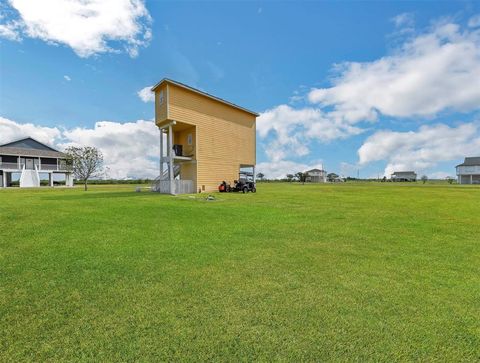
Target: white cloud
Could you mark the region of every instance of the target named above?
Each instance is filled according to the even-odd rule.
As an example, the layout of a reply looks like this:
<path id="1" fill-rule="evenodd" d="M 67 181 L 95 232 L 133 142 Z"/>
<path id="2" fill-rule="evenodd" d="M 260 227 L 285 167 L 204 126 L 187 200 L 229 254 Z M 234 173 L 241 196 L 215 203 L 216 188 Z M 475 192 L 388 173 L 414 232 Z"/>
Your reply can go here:
<path id="1" fill-rule="evenodd" d="M 480 14 L 478 14 L 470 18 L 468 22 L 468 26 L 473 28 L 476 27 L 480 27 Z"/>
<path id="2" fill-rule="evenodd" d="M 355 123 L 363 121 L 376 121 L 379 115 L 394 117 L 411 117 L 415 116 L 432 117 L 442 111 L 449 110 L 464 112 L 480 108 L 480 86 L 474 80 L 480 79 L 480 31 L 474 30 L 462 31 L 458 25 L 451 23 L 435 25 L 429 32 L 408 40 L 395 54 L 370 62 L 361 63 L 357 62 L 344 63 L 336 67 L 338 75 L 333 81 L 334 87 L 310 90 L 309 100 L 323 107 L 333 107 L 331 115 L 348 123 Z"/>
<path id="3" fill-rule="evenodd" d="M 413 28 L 414 24 L 414 15 L 411 13 L 405 12 L 407 13 L 402 13 L 395 16 L 391 19 L 394 24 L 397 28 Z"/>
<path id="4" fill-rule="evenodd" d="M 21 37 L 18 31 L 17 30 L 21 25 L 21 23 L 17 21 L 12 21 L 5 24 L 0 24 L 0 37 L 6 38 L 6 39 L 14 41 L 20 41 Z"/>
<path id="5" fill-rule="evenodd" d="M 109 176 L 113 178 L 140 177 L 155 178 L 159 173 L 159 132 L 153 121 L 141 120 L 134 122 L 122 123 L 107 121 L 97 122 L 93 128 L 84 128 L 64 129 L 45 127 L 32 124 L 23 124 L 0 117 L 0 144 L 30 136 L 40 141 L 62 150 L 68 146 L 74 145 L 85 146 L 93 146 L 99 148 L 103 153 L 105 167 L 109 168 Z"/>
<path id="6" fill-rule="evenodd" d="M 330 119 L 321 109 L 312 107 L 307 107 L 300 109 L 295 109 L 288 105 L 281 105 L 264 112 L 260 115 L 257 121 L 257 130 L 260 138 L 266 138 L 271 132 L 275 138 L 265 146 L 265 150 L 271 161 L 278 161 L 290 156 L 306 156 L 309 152 L 308 143 L 312 140 L 316 139 L 325 142 L 340 138 L 344 138 L 353 134 L 357 134 L 363 132 L 359 128 Z"/>
<path id="7" fill-rule="evenodd" d="M 70 130 L 64 130 L 63 135 L 67 141 L 59 145 L 63 148 L 72 145 L 84 145 L 97 147 L 102 151 L 105 161 L 105 166 L 110 168 L 110 176 L 114 178 L 135 177 L 157 177 L 159 173 L 158 155 L 159 157 L 159 134 L 158 129 L 153 121 L 140 120 L 135 122 L 123 123 L 105 121 L 97 122 L 93 128 L 77 128 Z"/>
<path id="8" fill-rule="evenodd" d="M 152 86 L 147 86 L 137 92 L 138 97 L 144 102 L 146 103 L 149 102 L 154 102 L 155 100 L 155 96 L 154 92 L 151 91 Z"/>
<path id="9" fill-rule="evenodd" d="M 41 142 L 54 146 L 56 141 L 60 139 L 62 135 L 61 130 L 56 127 L 47 127 L 35 125 L 31 123 L 18 123 L 0 116 L 0 144 L 7 143 L 19 139 L 30 136 Z"/>
<path id="10" fill-rule="evenodd" d="M 448 177 L 455 179 L 456 178 L 455 173 L 455 171 L 450 172 L 440 171 L 439 172 L 435 172 L 430 174 L 429 177 L 431 179 L 445 179 Z"/>
<path id="11" fill-rule="evenodd" d="M 408 170 L 414 170 L 418 173 L 423 172 L 437 165 L 441 162 L 454 160 L 468 156 L 476 156 L 480 149 L 480 129 L 478 123 L 464 123 L 457 127 L 452 127 L 442 124 L 430 126 L 422 126 L 416 131 L 401 132 L 389 131 L 379 131 L 368 137 L 358 151 L 360 165 L 382 160 L 388 161 L 385 170 L 385 175 L 388 176 L 395 171 Z"/>
<path id="12" fill-rule="evenodd" d="M 147 45 L 151 37 L 150 23 L 151 19 L 143 0 L 9 0 L 9 5 L 18 12 L 18 19 L 8 19 L 5 23 L 0 25 L 0 36 L 13 40 L 19 40 L 22 36 L 40 39 L 52 44 L 61 44 L 69 46 L 81 57 L 88 57 L 96 54 L 108 52 L 119 52 L 119 48 L 113 48 L 112 42 L 120 42 L 124 50 L 132 57 L 137 56 L 139 47 Z"/>
<path id="13" fill-rule="evenodd" d="M 65 75 L 63 76 L 66 81 L 71 81 L 71 78 L 67 75 Z"/>
<path id="14" fill-rule="evenodd" d="M 271 179 L 278 179 L 285 178 L 287 174 L 295 174 L 298 172 L 303 172 L 315 168 L 321 168 L 322 164 L 321 162 L 313 162 L 308 164 L 293 162 L 295 161 L 279 160 L 281 161 L 268 162 L 264 162 L 257 164 L 256 169 L 257 174 L 260 172 L 264 174 L 266 178 Z"/>
<path id="15" fill-rule="evenodd" d="M 403 43 L 389 55 L 370 62 L 347 62 L 335 65 L 333 72 L 332 87 L 311 89 L 306 98 L 307 104 L 301 107 L 279 105 L 263 112 L 258 120 L 257 127 L 260 139 L 270 160 L 274 162 L 288 159 L 292 156 L 303 156 L 308 154 L 310 141 L 328 142 L 332 140 L 359 134 L 365 130 L 365 123 L 375 124 L 383 117 L 398 118 L 415 118 L 419 121 L 432 118 L 444 111 L 469 112 L 480 109 L 480 87 L 478 81 L 480 77 L 480 29 L 461 29 L 456 23 L 436 23 L 424 33 L 401 38 Z M 413 14 L 403 13 L 391 20 L 396 24 L 398 34 L 414 34 Z M 301 100 L 300 95 L 294 94 L 294 100 Z"/>

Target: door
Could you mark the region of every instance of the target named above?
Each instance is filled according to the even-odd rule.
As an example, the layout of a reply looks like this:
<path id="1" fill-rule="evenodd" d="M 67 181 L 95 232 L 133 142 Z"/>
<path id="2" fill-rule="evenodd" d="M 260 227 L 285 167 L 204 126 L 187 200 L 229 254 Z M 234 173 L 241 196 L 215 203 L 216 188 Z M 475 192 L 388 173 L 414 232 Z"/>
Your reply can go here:
<path id="1" fill-rule="evenodd" d="M 32 170 L 34 169 L 33 164 L 34 166 L 33 162 L 33 159 L 31 159 L 27 158 L 26 161 L 26 169 Z"/>

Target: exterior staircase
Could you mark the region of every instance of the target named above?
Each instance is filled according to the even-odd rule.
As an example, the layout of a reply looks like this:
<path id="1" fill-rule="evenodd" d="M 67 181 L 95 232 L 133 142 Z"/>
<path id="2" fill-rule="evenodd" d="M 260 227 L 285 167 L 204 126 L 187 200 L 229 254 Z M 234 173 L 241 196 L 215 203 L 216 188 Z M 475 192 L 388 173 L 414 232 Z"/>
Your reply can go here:
<path id="1" fill-rule="evenodd" d="M 38 171 L 36 166 L 35 165 L 35 170 L 25 169 L 25 165 L 23 167 L 20 179 L 20 187 L 40 187 L 40 179 Z"/>
<path id="2" fill-rule="evenodd" d="M 151 186 L 151 190 L 155 192 L 159 192 L 163 191 L 162 189 L 166 186 L 161 184 L 166 184 L 167 181 L 168 183 L 168 169 L 163 172 L 161 176 L 159 176 L 152 182 Z M 173 168 L 174 174 L 174 178 L 175 178 L 180 175 L 180 165 L 176 164 L 174 164 Z"/>

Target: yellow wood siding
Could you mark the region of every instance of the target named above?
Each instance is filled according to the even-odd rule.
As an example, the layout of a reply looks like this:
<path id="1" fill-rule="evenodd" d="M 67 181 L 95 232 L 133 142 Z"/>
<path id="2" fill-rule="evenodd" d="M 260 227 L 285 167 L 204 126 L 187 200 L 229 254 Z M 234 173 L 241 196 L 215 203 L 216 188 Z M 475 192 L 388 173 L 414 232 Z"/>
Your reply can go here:
<path id="1" fill-rule="evenodd" d="M 174 143 L 182 144 L 184 149 L 184 155 L 188 155 L 187 138 L 189 133 L 192 133 L 196 163 L 182 165 L 181 178 L 196 181 L 196 190 L 204 188 L 206 192 L 217 190 L 219 184 L 224 180 L 231 183 L 238 178 L 240 165 L 256 165 L 256 144 L 255 115 L 228 105 L 197 93 L 172 84 L 168 84 L 168 97 L 164 94 L 165 99 L 168 103 L 168 113 L 160 107 L 156 106 L 156 120 L 157 124 L 173 121 L 194 125 L 191 129 L 183 127 L 174 134 Z M 161 88 L 156 91 L 156 102 L 159 93 Z"/>
<path id="2" fill-rule="evenodd" d="M 156 123 L 157 125 L 163 121 L 167 120 L 168 117 L 167 112 L 167 86 L 165 85 L 155 91 L 155 113 Z M 161 103 L 160 97 L 162 93 L 163 91 L 163 102 Z"/>
<path id="3" fill-rule="evenodd" d="M 194 158 L 196 157 L 196 142 L 195 144 L 196 135 L 195 126 L 190 127 L 174 133 L 174 144 L 178 144 L 182 145 L 183 149 L 183 155 L 188 156 Z M 192 143 L 191 145 L 188 145 L 188 136 L 191 135 Z"/>

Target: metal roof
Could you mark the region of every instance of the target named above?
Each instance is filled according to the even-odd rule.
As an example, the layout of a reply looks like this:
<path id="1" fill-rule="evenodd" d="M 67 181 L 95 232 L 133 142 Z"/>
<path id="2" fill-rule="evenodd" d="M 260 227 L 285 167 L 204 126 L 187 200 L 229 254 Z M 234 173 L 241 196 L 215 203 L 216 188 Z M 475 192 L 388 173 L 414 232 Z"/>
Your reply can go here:
<path id="1" fill-rule="evenodd" d="M 24 156 L 41 157 L 64 158 L 67 156 L 64 153 L 56 151 L 42 150 L 31 149 L 27 148 L 7 147 L 0 147 L 0 155 L 5 155 Z"/>
<path id="2" fill-rule="evenodd" d="M 457 165 L 457 167 L 462 166 L 480 166 L 480 157 L 467 157 L 464 159 L 464 163 Z"/>
<path id="3" fill-rule="evenodd" d="M 402 175 L 409 174 L 417 174 L 413 171 L 397 171 L 399 172 L 395 172 L 390 175 L 400 175 L 404 174 Z"/>
<path id="4" fill-rule="evenodd" d="M 67 156 L 65 154 L 31 137 L 27 137 L 4 144 L 0 146 L 0 155 L 28 156 L 37 157 L 65 158 Z M 14 145 L 20 145 L 27 144 L 30 143 L 30 147 L 20 147 Z M 36 149 L 35 144 L 39 144 Z"/>
<path id="5" fill-rule="evenodd" d="M 151 89 L 154 93 L 156 89 L 165 83 L 169 83 L 188 90 L 209 98 L 238 109 L 251 114 L 257 117 L 260 115 L 255 112 L 218 97 L 215 96 L 182 83 L 166 78 L 164 78 L 154 86 Z"/>

